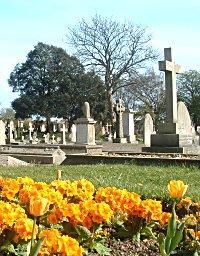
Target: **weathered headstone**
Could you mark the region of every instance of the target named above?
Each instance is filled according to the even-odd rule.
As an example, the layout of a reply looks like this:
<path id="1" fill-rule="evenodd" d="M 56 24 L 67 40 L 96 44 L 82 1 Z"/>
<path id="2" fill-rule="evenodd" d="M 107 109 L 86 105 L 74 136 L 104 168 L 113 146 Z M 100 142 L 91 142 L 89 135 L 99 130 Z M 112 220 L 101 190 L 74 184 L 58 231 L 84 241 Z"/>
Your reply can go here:
<path id="1" fill-rule="evenodd" d="M 44 123 L 42 124 L 41 125 L 40 129 L 41 131 L 42 132 L 46 132 L 46 127 Z"/>
<path id="2" fill-rule="evenodd" d="M 116 114 L 116 138 L 112 141 L 115 143 L 126 143 L 127 141 L 128 140 L 124 137 L 123 126 L 123 120 L 122 115 L 125 110 L 125 108 L 122 103 L 122 100 L 120 99 L 116 101 L 116 105 L 114 109 Z"/>
<path id="3" fill-rule="evenodd" d="M 184 102 L 179 101 L 181 102 L 178 102 L 177 111 L 177 118 L 178 128 L 178 132 L 179 134 L 183 134 L 192 135 L 192 124 L 190 116 L 187 108 Z"/>
<path id="4" fill-rule="evenodd" d="M 37 137 L 37 132 L 35 130 L 33 133 L 32 140 L 32 144 L 37 144 L 39 141 Z"/>
<path id="5" fill-rule="evenodd" d="M 70 134 L 71 138 L 71 142 L 76 142 L 76 125 L 74 124 L 72 124 L 71 129 L 71 136 Z"/>
<path id="6" fill-rule="evenodd" d="M 97 144 L 95 142 L 95 129 L 94 124 L 97 122 L 92 118 L 90 116 L 90 107 L 88 102 L 85 102 L 82 108 L 84 117 L 79 118 L 75 121 L 76 127 L 76 143 L 78 144 L 93 145 Z"/>
<path id="7" fill-rule="evenodd" d="M 153 120 L 150 114 L 148 112 L 145 116 L 144 120 L 143 133 L 143 139 L 145 146 L 149 147 L 151 144 L 151 135 L 153 134 L 154 130 Z"/>
<path id="8" fill-rule="evenodd" d="M 6 143 L 7 141 L 7 144 L 13 143 L 15 141 L 14 138 L 14 122 L 12 121 L 11 120 L 8 124 L 7 129 L 8 127 L 8 133 Z"/>
<path id="9" fill-rule="evenodd" d="M 2 145 L 6 144 L 6 140 L 5 129 L 5 125 L 3 121 L 1 119 L 0 122 L 0 145 Z"/>
<path id="10" fill-rule="evenodd" d="M 62 138 L 61 136 L 62 144 L 65 145 L 66 145 L 66 131 L 65 122 L 63 122 L 62 127 Z"/>
<path id="11" fill-rule="evenodd" d="M 137 144 L 138 142 L 136 141 L 136 137 L 134 133 L 134 113 L 133 109 L 131 109 L 125 108 L 125 111 L 123 113 L 123 127 L 124 137 L 126 137 L 128 143 L 132 143 Z"/>

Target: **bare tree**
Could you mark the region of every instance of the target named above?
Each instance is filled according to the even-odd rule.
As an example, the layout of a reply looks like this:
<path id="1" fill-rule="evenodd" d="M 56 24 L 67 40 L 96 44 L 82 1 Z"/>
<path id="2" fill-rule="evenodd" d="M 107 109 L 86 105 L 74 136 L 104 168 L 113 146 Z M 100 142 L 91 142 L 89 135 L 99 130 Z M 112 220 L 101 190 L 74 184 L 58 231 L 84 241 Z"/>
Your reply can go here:
<path id="1" fill-rule="evenodd" d="M 163 119 L 165 111 L 165 92 L 164 81 L 162 73 L 156 74 L 152 68 L 151 69 L 147 69 L 145 73 L 138 75 L 135 79 L 131 80 L 129 86 L 128 85 L 127 90 L 129 93 L 129 97 L 131 100 L 131 94 L 138 110 L 138 116 L 142 115 L 143 116 L 146 112 L 150 113 L 153 118 L 156 125 Z"/>
<path id="2" fill-rule="evenodd" d="M 69 28 L 69 33 L 67 36 L 69 40 L 68 43 L 74 47 L 77 53 L 75 53 L 84 64 L 99 74 L 103 78 L 108 101 L 108 114 L 109 112 L 111 122 L 113 122 L 113 95 L 117 92 L 119 88 L 126 86 L 126 81 L 128 81 L 129 76 L 136 72 L 141 68 L 144 68 L 147 62 L 157 59 L 158 54 L 149 43 L 151 42 L 152 36 L 146 32 L 147 28 L 130 22 L 126 22 L 122 23 L 114 20 L 95 15 L 90 22 L 83 19 L 73 28 Z"/>

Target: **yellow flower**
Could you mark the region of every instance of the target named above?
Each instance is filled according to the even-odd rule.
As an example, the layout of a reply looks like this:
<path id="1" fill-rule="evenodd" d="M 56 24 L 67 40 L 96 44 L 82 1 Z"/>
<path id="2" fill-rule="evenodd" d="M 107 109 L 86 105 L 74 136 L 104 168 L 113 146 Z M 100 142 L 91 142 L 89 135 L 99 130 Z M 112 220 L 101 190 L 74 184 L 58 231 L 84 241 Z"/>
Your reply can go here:
<path id="1" fill-rule="evenodd" d="M 171 180 L 169 184 L 168 185 L 168 189 L 171 197 L 174 198 L 179 198 L 183 197 L 183 196 L 186 192 L 188 185 L 184 185 L 183 181 L 179 180 Z"/>
<path id="2" fill-rule="evenodd" d="M 31 198 L 30 203 L 30 213 L 35 216 L 41 216 L 43 215 L 48 211 L 49 207 L 49 200 L 45 198 Z"/>

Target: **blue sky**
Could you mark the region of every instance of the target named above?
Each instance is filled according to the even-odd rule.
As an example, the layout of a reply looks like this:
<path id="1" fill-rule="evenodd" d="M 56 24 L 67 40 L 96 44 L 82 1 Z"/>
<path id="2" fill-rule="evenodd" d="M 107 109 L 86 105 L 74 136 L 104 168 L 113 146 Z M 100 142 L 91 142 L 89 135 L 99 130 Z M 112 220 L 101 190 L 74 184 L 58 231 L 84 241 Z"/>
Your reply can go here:
<path id="1" fill-rule="evenodd" d="M 97 13 L 105 17 L 112 18 L 116 20 L 123 21 L 128 20 L 137 24 L 148 27 L 148 31 L 153 34 L 152 45 L 163 53 L 164 47 L 173 47 L 175 50 L 175 59 L 177 63 L 181 65 L 183 71 L 194 69 L 200 71 L 200 35 L 199 31 L 200 27 L 200 18 L 199 14 L 200 8 L 200 0 L 167 0 L 169 1 L 147 0 L 85 0 L 1 0 L 0 3 L 0 104 L 0 108 L 6 108 L 11 106 L 10 103 L 17 97 L 17 93 L 12 93 L 12 89 L 8 86 L 7 79 L 17 63 L 21 63 L 26 61 L 26 56 L 34 47 L 39 42 L 50 44 L 64 48 L 70 55 L 71 53 L 66 44 L 66 36 L 68 28 L 77 24 L 81 18 L 89 19 Z"/>

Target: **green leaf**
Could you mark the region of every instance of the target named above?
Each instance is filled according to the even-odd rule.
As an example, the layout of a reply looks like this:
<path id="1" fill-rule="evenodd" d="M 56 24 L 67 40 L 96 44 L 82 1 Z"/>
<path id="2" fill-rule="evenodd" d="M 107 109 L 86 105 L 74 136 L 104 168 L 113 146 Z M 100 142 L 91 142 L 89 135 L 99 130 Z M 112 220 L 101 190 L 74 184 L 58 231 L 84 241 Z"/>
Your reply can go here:
<path id="1" fill-rule="evenodd" d="M 177 230 L 173 238 L 172 238 L 169 252 L 172 252 L 177 246 L 181 241 L 183 236 L 184 224 L 185 223 L 182 223 L 179 228 L 179 230 Z"/>
<path id="2" fill-rule="evenodd" d="M 74 226 L 69 223 L 70 222 L 64 221 L 63 221 L 62 225 L 65 232 L 67 234 L 73 237 L 77 237 L 77 233 L 78 234 Z"/>
<path id="3" fill-rule="evenodd" d="M 99 255 L 110 255 L 110 252 L 112 250 L 106 247 L 102 244 L 101 243 L 97 243 L 94 245 L 94 249 L 96 250 Z"/>
<path id="4" fill-rule="evenodd" d="M 161 232 L 158 236 L 157 240 L 159 244 L 160 251 L 162 256 L 167 256 L 170 255 L 166 253 L 165 248 L 165 239 L 166 239 L 164 234 L 162 233 Z"/>
<path id="5" fill-rule="evenodd" d="M 177 224 L 176 217 L 175 207 L 173 207 L 172 210 L 172 214 L 171 219 L 170 217 L 168 221 L 167 236 L 169 236 L 171 238 L 175 235 L 176 231 Z"/>
<path id="6" fill-rule="evenodd" d="M 28 255 L 31 256 L 37 256 L 39 252 L 43 242 L 45 240 L 46 236 L 43 236 L 42 238 L 38 240 L 36 244 L 35 244 L 31 250 L 30 254 Z"/>
<path id="7" fill-rule="evenodd" d="M 5 244 L 0 247 L 0 252 L 7 252 L 12 253 L 16 255 L 17 255 L 17 254 L 14 248 L 13 244 L 9 243 L 11 242 L 6 242 Z"/>
<path id="8" fill-rule="evenodd" d="M 83 241 L 87 239 L 91 236 L 91 232 L 85 227 L 77 225 L 75 228 L 79 236 L 78 239 L 79 241 Z"/>

